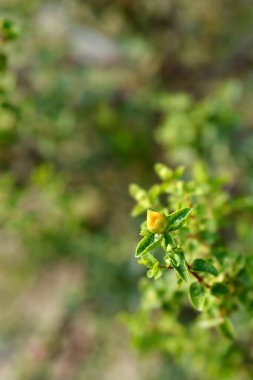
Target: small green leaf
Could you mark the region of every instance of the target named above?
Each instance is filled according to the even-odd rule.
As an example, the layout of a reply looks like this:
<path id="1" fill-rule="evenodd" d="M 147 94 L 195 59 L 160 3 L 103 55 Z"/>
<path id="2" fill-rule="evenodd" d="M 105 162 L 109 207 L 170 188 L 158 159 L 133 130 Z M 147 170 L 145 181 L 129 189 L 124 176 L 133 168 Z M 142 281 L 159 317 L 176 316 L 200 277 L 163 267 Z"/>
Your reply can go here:
<path id="1" fill-rule="evenodd" d="M 162 271 L 159 267 L 159 262 L 157 262 L 153 267 L 153 276 L 155 280 L 159 279 L 162 275 Z"/>
<path id="2" fill-rule="evenodd" d="M 234 339 L 236 335 L 233 324 L 232 323 L 230 319 L 226 318 L 225 318 L 223 322 L 219 325 L 219 329 L 224 336 L 230 339 Z"/>
<path id="3" fill-rule="evenodd" d="M 159 279 L 162 275 L 163 271 L 159 268 L 159 263 L 157 260 L 156 262 L 153 266 L 152 268 L 147 271 L 147 277 L 151 279 L 152 278 L 156 279 L 155 280 Z"/>
<path id="4" fill-rule="evenodd" d="M 163 270 L 162 269 L 158 269 L 158 270 L 154 276 L 154 280 L 158 280 L 162 275 L 163 274 Z"/>
<path id="5" fill-rule="evenodd" d="M 143 227 L 142 229 L 141 227 L 140 235 L 143 236 L 147 236 L 151 234 L 151 233 L 147 228 Z"/>
<path id="6" fill-rule="evenodd" d="M 137 204 L 136 204 L 132 210 L 131 212 L 131 216 L 134 217 L 138 216 L 139 215 L 145 211 L 146 211 L 146 207 L 141 206 L 143 205 Z"/>
<path id="7" fill-rule="evenodd" d="M 139 243 L 135 252 L 135 257 L 138 257 L 144 254 L 145 253 L 149 252 L 154 249 L 158 246 L 160 245 L 160 243 L 162 236 L 157 234 L 152 234 L 145 236 Z"/>
<path id="8" fill-rule="evenodd" d="M 173 171 L 165 165 L 161 163 L 157 163 L 154 167 L 155 171 L 160 178 L 164 181 L 171 179 L 173 176 Z"/>
<path id="9" fill-rule="evenodd" d="M 199 283 L 196 281 L 191 284 L 189 288 L 189 298 L 194 308 L 198 309 L 197 310 L 201 311 L 203 307 L 205 291 L 205 288 L 203 283 Z"/>
<path id="10" fill-rule="evenodd" d="M 16 39 L 20 33 L 18 28 L 14 22 L 8 19 L 6 19 L 2 21 L 0 27 L 2 30 L 5 40 L 10 41 Z"/>
<path id="11" fill-rule="evenodd" d="M 134 216 L 137 215 L 151 206 L 150 203 L 147 192 L 139 186 L 135 184 L 130 184 L 129 188 L 129 192 L 130 194 L 135 200 L 138 204 L 132 211 L 132 215 Z"/>
<path id="12" fill-rule="evenodd" d="M 169 250 L 171 248 L 169 247 L 174 247 L 175 245 L 175 243 L 171 235 L 172 234 L 166 233 L 165 233 L 163 237 L 162 244 L 163 247 L 165 251 Z"/>
<path id="13" fill-rule="evenodd" d="M 169 256 L 171 260 L 171 263 L 174 268 L 177 272 L 180 277 L 181 278 L 185 281 L 188 282 L 190 277 L 189 278 L 189 274 L 185 260 L 184 254 L 182 250 L 176 250 L 178 251 L 174 252 L 170 255 Z"/>
<path id="14" fill-rule="evenodd" d="M 156 185 L 154 185 L 149 189 L 148 194 L 149 199 L 153 202 L 151 203 L 157 204 L 157 203 L 159 204 L 158 198 L 159 196 L 162 192 L 162 185 L 154 184 Z"/>
<path id="15" fill-rule="evenodd" d="M 148 253 L 143 254 L 139 260 L 138 261 L 139 264 L 144 265 L 149 268 L 152 269 L 157 262 L 159 265 L 158 261 L 151 253 L 147 252 Z"/>
<path id="16" fill-rule="evenodd" d="M 175 171 L 175 175 L 177 179 L 178 178 L 182 177 L 182 175 L 183 175 L 185 171 L 185 167 L 181 165 L 182 166 L 177 167 Z"/>
<path id="17" fill-rule="evenodd" d="M 192 210 L 191 208 L 183 208 L 179 210 L 178 210 L 167 217 L 168 225 L 168 231 L 173 231 L 177 229 L 185 222 L 189 215 Z"/>
<path id="18" fill-rule="evenodd" d="M 216 318 L 204 320 L 199 321 L 198 325 L 202 328 L 206 329 L 216 327 L 220 325 L 223 321 L 223 318 L 219 317 L 221 318 Z"/>
<path id="19" fill-rule="evenodd" d="M 153 270 L 151 269 L 147 271 L 147 277 L 150 279 L 152 279 L 154 275 L 153 272 Z"/>
<path id="20" fill-rule="evenodd" d="M 165 255 L 164 258 L 164 262 L 167 267 L 169 267 L 171 265 L 171 261 L 170 257 Z"/>
<path id="21" fill-rule="evenodd" d="M 5 54 L 0 52 L 0 72 L 5 70 L 7 66 L 7 58 Z"/>
<path id="22" fill-rule="evenodd" d="M 229 293 L 229 290 L 227 286 L 222 283 L 218 283 L 218 282 L 214 284 L 211 289 L 211 292 L 213 295 L 218 297 L 226 295 Z"/>
<path id="23" fill-rule="evenodd" d="M 195 259 L 193 262 L 191 267 L 194 271 L 199 272 L 206 272 L 212 274 L 212 275 L 217 276 L 218 274 L 218 272 L 216 268 L 211 264 L 207 261 L 203 259 Z"/>
<path id="24" fill-rule="evenodd" d="M 134 185 L 133 183 L 129 185 L 129 192 L 132 197 L 136 200 L 140 200 L 141 198 L 146 196 L 146 191 L 139 186 L 135 184 Z"/>

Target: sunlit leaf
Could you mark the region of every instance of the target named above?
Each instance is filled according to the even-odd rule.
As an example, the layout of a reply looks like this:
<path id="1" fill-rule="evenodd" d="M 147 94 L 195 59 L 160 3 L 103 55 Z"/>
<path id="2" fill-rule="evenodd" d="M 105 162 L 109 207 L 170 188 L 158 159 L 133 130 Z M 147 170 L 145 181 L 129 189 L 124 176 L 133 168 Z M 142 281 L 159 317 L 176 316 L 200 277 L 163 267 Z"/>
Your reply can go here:
<path id="1" fill-rule="evenodd" d="M 191 284 L 189 288 L 189 298 L 192 304 L 197 310 L 201 311 L 203 307 L 205 291 L 205 288 L 203 283 L 200 283 L 196 281 Z"/>
<path id="2" fill-rule="evenodd" d="M 171 260 L 171 262 L 174 268 L 177 272 L 180 278 L 182 278 L 185 282 L 189 281 L 189 274 L 185 260 L 185 258 L 184 254 L 182 250 L 177 250 L 177 252 L 170 255 L 169 256 Z"/>
<path id="3" fill-rule="evenodd" d="M 144 254 L 145 253 L 149 252 L 159 246 L 161 241 L 162 236 L 157 234 L 152 234 L 145 236 L 139 243 L 135 252 L 135 257 L 138 257 Z"/>
<path id="4" fill-rule="evenodd" d="M 157 163 L 154 167 L 155 171 L 160 178 L 164 181 L 171 179 L 173 176 L 173 171 L 165 165 L 161 163 Z"/>
<path id="5" fill-rule="evenodd" d="M 189 215 L 192 210 L 191 208 L 183 208 L 179 210 L 178 210 L 167 217 L 168 223 L 168 231 L 173 231 L 179 228 L 185 222 Z"/>

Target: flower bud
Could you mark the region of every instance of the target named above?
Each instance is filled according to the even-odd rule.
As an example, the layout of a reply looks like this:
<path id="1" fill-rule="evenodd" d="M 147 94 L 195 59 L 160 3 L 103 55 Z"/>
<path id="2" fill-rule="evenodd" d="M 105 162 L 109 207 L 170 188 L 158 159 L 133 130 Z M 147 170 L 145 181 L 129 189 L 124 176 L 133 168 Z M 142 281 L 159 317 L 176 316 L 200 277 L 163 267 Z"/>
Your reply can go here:
<path id="1" fill-rule="evenodd" d="M 161 234 L 165 232 L 167 225 L 167 220 L 165 216 L 162 213 L 153 211 L 152 210 L 148 210 L 147 213 L 147 227 L 150 232 L 153 233 Z"/>

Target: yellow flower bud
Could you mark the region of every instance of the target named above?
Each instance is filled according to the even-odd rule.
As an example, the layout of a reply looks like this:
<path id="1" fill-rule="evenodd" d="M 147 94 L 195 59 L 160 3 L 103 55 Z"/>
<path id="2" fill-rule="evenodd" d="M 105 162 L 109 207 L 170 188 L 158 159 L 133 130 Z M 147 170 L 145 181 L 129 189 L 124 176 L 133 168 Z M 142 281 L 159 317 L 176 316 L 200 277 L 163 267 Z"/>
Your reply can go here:
<path id="1" fill-rule="evenodd" d="M 148 230 L 152 233 L 156 233 L 161 234 L 165 232 L 167 226 L 167 222 L 166 218 L 162 213 L 153 211 L 152 210 L 148 210 L 147 213 L 147 226 Z"/>

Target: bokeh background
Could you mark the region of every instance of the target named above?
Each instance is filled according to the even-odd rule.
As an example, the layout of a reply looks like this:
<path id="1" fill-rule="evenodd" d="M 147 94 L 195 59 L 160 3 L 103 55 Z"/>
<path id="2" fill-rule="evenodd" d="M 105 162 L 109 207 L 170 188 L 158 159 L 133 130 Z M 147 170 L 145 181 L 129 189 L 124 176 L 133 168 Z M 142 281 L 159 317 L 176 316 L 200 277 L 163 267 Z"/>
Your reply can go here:
<path id="1" fill-rule="evenodd" d="M 133 203 L 128 194 L 128 184 L 135 181 L 145 187 L 154 182 L 153 165 L 160 160 L 174 167 L 179 164 L 193 165 L 203 160 L 213 174 L 224 173 L 230 178 L 230 191 L 235 194 L 253 191 L 253 117 L 252 113 L 253 65 L 253 3 L 249 0 L 233 2 L 226 0 L 60 0 L 0 0 L 1 17 L 7 17 L 15 22 L 20 30 L 19 38 L 1 49 L 7 50 L 9 65 L 0 72 L 0 378 L 4 380 L 115 380 L 135 380 L 194 379 L 190 367 L 186 373 L 181 365 L 157 352 L 142 356 L 135 349 L 126 325 L 122 321 L 122 313 L 131 313 L 138 309 L 139 300 L 138 281 L 143 273 L 132 256 L 138 238 L 138 224 L 141 219 L 134 220 L 129 216 Z"/>

